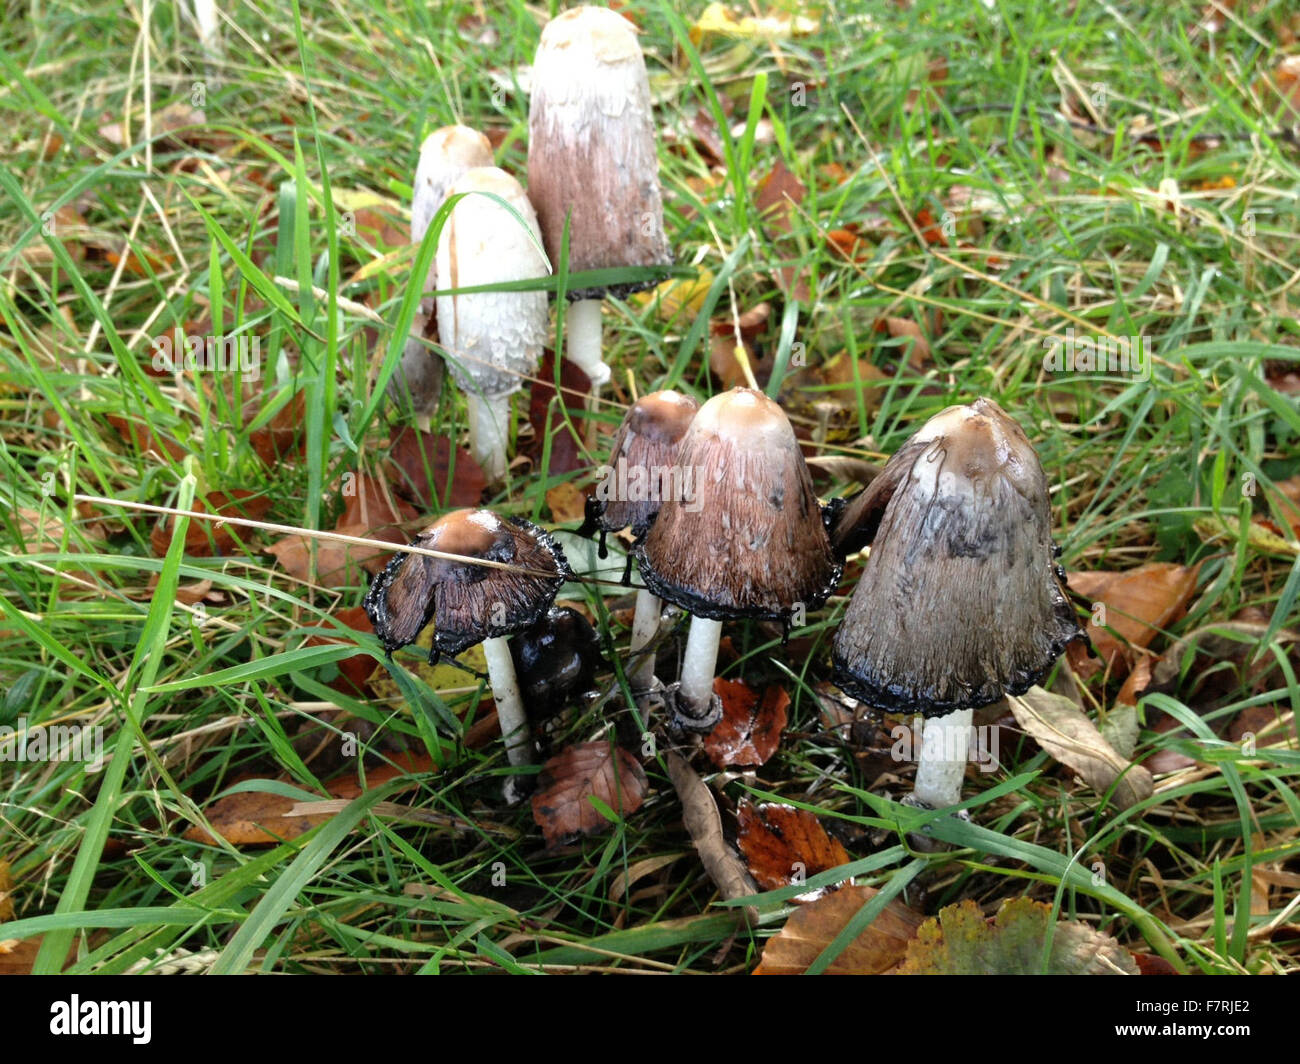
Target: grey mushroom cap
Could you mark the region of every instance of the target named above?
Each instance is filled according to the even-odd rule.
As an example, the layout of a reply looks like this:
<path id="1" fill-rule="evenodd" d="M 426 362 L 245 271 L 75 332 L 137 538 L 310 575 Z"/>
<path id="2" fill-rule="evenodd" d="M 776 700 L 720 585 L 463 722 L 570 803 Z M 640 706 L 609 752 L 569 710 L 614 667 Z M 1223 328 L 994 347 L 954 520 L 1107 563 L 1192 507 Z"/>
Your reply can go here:
<path id="1" fill-rule="evenodd" d="M 834 681 L 848 694 L 880 710 L 938 716 L 995 702 L 1007 694 L 1020 694 L 1044 677 L 1068 644 L 1082 636 L 1074 611 L 1064 593 L 1052 543 L 1047 479 L 1033 447 L 1019 426 L 992 400 L 981 398 L 969 406 L 952 406 L 930 420 L 897 453 L 871 488 L 873 498 L 854 501 L 836 530 L 837 544 L 850 546 L 869 532 L 873 548 L 833 642 Z"/>
<path id="2" fill-rule="evenodd" d="M 569 219 L 569 271 L 576 272 L 625 266 L 662 266 L 673 261 L 665 234 L 653 114 L 644 58 L 631 22 L 607 8 L 582 6 L 564 12 L 545 26 L 534 62 L 529 117 L 528 193 L 537 211 L 549 257 L 558 265 L 565 223 Z M 608 291 L 619 296 L 655 284 L 651 281 L 568 291 L 568 299 L 599 299 Z"/>
<path id="3" fill-rule="evenodd" d="M 524 519 L 502 517 L 488 510 L 459 509 L 443 516 L 417 537 L 413 545 L 473 559 L 506 564 L 509 568 L 400 552 L 373 582 L 362 603 L 381 642 L 389 652 L 415 641 L 423 627 L 435 623 L 434 650 L 451 657 L 478 643 L 529 628 L 546 614 L 562 584 L 573 575 L 562 551 L 548 533 Z"/>
<path id="4" fill-rule="evenodd" d="M 717 620 L 748 618 L 786 621 L 801 607 L 808 611 L 821 605 L 837 585 L 842 567 L 833 555 L 809 472 L 790 422 L 779 406 L 761 392 L 739 387 L 713 397 L 701 406 L 681 442 L 676 462 L 694 489 L 685 500 L 665 500 L 636 553 L 640 574 L 652 593 L 701 617 Z"/>

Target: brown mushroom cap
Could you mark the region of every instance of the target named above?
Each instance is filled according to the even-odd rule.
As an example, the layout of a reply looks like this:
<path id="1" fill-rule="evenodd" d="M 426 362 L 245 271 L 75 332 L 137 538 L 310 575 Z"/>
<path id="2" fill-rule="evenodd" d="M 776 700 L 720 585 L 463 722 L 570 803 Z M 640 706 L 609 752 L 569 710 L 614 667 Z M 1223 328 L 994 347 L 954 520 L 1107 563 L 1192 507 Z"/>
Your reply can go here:
<path id="1" fill-rule="evenodd" d="M 548 533 L 522 518 L 502 518 L 488 510 L 461 509 L 445 514 L 417 537 L 413 544 L 424 548 L 509 565 L 509 569 L 402 552 L 393 559 L 373 583 L 363 602 L 378 637 L 389 652 L 411 643 L 431 620 L 435 623 L 435 651 L 451 657 L 480 642 L 527 628 L 545 615 L 560 587 L 572 574 L 563 553 Z"/>
<path id="2" fill-rule="evenodd" d="M 1044 676 L 1068 643 L 1082 635 L 1073 610 L 1063 593 L 1053 551 L 1046 475 L 1029 441 L 1019 426 L 992 400 L 981 398 L 971 405 L 949 407 L 926 423 L 887 464 L 885 471 L 848 510 L 836 531 L 837 542 L 851 545 L 868 525 L 874 542 L 860 581 L 834 639 L 835 683 L 851 695 L 879 709 L 936 716 L 995 702 L 1006 694 L 1021 694 Z"/>
<path id="3" fill-rule="evenodd" d="M 699 409 L 680 445 L 677 461 L 695 487 L 690 500 L 666 500 L 637 551 L 638 566 L 648 588 L 657 596 L 677 604 L 697 616 L 718 620 L 746 617 L 786 621 L 799 606 L 810 610 L 822 604 L 837 584 L 842 568 L 833 556 L 807 466 L 788 419 L 777 404 L 757 390 L 737 388 L 713 397 Z"/>
<path id="4" fill-rule="evenodd" d="M 664 500 L 674 491 L 675 463 L 679 444 L 700 406 L 694 397 L 672 390 L 663 390 L 643 396 L 629 408 L 612 443 L 609 464 L 609 488 L 603 480 L 588 504 L 587 527 L 613 532 L 630 527 L 635 535 L 642 535 Z"/>
<path id="5" fill-rule="evenodd" d="M 534 61 L 530 104 L 528 172 L 529 195 L 537 211 L 548 254 L 557 267 L 566 219 L 571 211 L 568 270 L 575 272 L 624 266 L 668 265 L 672 260 L 664 231 L 654 126 L 646 66 L 632 23 L 609 9 L 583 6 L 568 10 L 546 24 Z M 654 285 L 654 281 L 567 291 L 568 299 L 600 299 L 607 290 L 619 295 Z"/>

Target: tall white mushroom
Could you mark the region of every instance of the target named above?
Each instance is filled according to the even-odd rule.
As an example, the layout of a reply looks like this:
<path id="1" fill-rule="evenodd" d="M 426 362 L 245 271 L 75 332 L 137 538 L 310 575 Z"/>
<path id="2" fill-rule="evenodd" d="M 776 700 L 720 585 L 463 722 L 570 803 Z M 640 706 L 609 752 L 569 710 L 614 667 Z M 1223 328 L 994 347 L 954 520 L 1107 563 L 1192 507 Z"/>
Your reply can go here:
<path id="1" fill-rule="evenodd" d="M 521 387 L 522 379 L 535 373 L 547 335 L 547 294 L 543 291 L 506 291 L 437 296 L 437 309 L 440 343 L 451 364 L 451 371 L 467 398 L 472 453 L 490 482 L 499 482 L 506 474 L 511 395 Z M 448 195 L 467 194 L 456 203 L 439 237 L 436 264 L 439 286 L 448 290 L 544 277 L 549 272 L 542 252 L 536 216 L 518 181 L 497 167 L 472 168 L 453 184 Z M 492 195 L 512 207 L 518 218 Z"/>
<path id="2" fill-rule="evenodd" d="M 529 121 L 528 191 L 538 213 L 549 257 L 557 264 L 566 220 L 569 224 L 569 271 L 574 272 L 628 266 L 668 265 L 672 256 L 665 237 L 651 98 L 644 59 L 631 22 L 607 8 L 581 6 L 565 12 L 546 25 L 534 60 Z M 653 284 L 649 282 L 583 288 L 566 293 L 572 302 L 566 318 L 567 356 L 588 375 L 595 395 L 611 374 L 602 357 L 601 300 L 606 293 L 621 296 Z"/>
<path id="3" fill-rule="evenodd" d="M 490 143 L 483 134 L 462 125 L 441 127 L 429 135 L 422 144 L 414 182 L 410 236 L 412 244 L 418 246 L 422 241 L 434 216 L 454 182 L 471 168 L 492 166 L 493 158 Z M 441 359 L 424 341 L 437 339 L 436 303 L 431 296 L 421 300 L 405 346 L 400 364 L 388 385 L 389 398 L 400 407 L 408 407 L 415 416 L 418 427 L 428 432 L 431 415 L 441 391 L 443 368 Z M 436 260 L 432 260 L 422 291 L 431 292 L 437 288 Z"/>

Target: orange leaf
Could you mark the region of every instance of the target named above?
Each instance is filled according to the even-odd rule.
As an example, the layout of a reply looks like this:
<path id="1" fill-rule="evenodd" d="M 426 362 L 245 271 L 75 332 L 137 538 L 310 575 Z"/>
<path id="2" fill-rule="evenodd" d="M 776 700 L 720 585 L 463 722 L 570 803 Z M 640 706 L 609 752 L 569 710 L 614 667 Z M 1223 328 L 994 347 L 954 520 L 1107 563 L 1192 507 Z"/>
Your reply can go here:
<path id="1" fill-rule="evenodd" d="M 778 889 L 849 862 L 849 855 L 839 841 L 830 837 L 813 813 L 791 806 L 767 803 L 756 805 L 746 799 L 739 803 L 737 845 L 754 879 L 765 890 Z M 803 897 L 808 900 L 819 897 L 827 891 L 823 889 Z"/>
<path id="2" fill-rule="evenodd" d="M 787 722 L 786 709 L 791 701 L 788 694 L 780 688 L 768 687 L 761 697 L 745 683 L 717 678 L 714 682 L 714 689 L 723 702 L 723 718 L 704 739 L 704 749 L 713 762 L 720 767 L 728 765 L 755 766 L 764 764 L 775 752 L 779 745 L 780 735 Z"/>

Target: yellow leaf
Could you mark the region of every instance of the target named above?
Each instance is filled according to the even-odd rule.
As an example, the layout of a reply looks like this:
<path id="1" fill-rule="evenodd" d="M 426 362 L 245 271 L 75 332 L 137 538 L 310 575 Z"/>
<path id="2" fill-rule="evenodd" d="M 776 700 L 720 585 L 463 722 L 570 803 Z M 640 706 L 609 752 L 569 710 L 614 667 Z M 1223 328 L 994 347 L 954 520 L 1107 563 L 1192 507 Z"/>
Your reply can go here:
<path id="1" fill-rule="evenodd" d="M 709 34 L 745 39 L 781 39 L 815 33 L 819 27 L 819 19 L 791 13 L 771 14 L 756 18 L 749 15 L 739 19 L 723 4 L 714 2 L 707 6 L 690 30 L 691 41 L 697 44 Z"/>
<path id="2" fill-rule="evenodd" d="M 653 305 L 657 318 L 668 323 L 674 320 L 684 311 L 691 316 L 697 315 L 702 308 L 704 300 L 714 280 L 713 274 L 706 269 L 701 268 L 697 277 L 693 279 L 671 279 L 636 297 L 640 306 Z"/>

